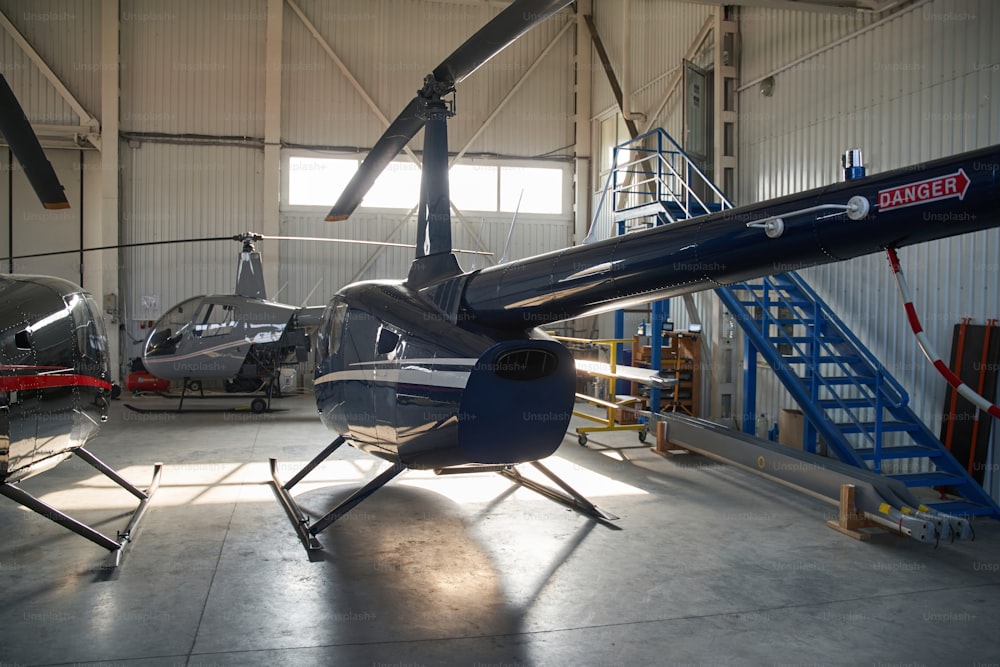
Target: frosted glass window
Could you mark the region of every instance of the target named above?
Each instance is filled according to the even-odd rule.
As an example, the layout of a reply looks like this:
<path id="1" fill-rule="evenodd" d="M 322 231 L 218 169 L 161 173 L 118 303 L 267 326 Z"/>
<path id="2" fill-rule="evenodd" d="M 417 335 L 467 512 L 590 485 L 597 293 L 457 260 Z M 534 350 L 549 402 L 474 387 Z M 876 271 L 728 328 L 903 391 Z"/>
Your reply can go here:
<path id="1" fill-rule="evenodd" d="M 498 170 L 497 166 L 481 165 L 456 165 L 450 168 L 449 175 L 450 199 L 460 211 L 496 211 L 498 203 Z"/>
<path id="2" fill-rule="evenodd" d="M 362 201 L 361 206 L 367 207 L 409 209 L 416 207 L 419 201 L 420 187 L 420 170 L 413 162 L 393 162 L 389 164 L 376 180 Z"/>
<path id="3" fill-rule="evenodd" d="M 289 157 L 288 204 L 307 206 L 332 206 L 357 170 L 359 162 L 354 159 L 339 159 L 300 157 Z"/>
<path id="4" fill-rule="evenodd" d="M 556 214 L 562 213 L 563 203 L 563 170 L 550 168 L 500 167 L 500 211 L 512 212 L 516 210 L 523 213 Z M 519 208 L 517 202 L 521 200 Z"/>

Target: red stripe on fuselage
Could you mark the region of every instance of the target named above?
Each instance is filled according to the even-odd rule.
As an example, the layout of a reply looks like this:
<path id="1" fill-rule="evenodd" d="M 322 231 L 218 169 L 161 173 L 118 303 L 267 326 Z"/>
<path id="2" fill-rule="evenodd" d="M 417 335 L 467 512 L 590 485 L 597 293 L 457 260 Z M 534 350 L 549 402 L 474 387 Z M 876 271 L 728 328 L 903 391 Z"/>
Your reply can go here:
<path id="1" fill-rule="evenodd" d="M 107 390 L 111 390 L 111 384 L 103 380 L 86 375 L 76 374 L 53 374 L 49 375 L 24 375 L 0 376 L 0 391 L 21 391 L 25 390 L 81 386 L 99 388 Z"/>

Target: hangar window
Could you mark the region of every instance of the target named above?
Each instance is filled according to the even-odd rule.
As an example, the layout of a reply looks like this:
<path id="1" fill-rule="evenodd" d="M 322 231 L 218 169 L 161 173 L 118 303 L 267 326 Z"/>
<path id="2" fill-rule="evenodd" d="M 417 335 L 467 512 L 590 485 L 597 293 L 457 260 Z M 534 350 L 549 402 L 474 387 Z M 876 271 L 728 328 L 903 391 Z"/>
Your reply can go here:
<path id="1" fill-rule="evenodd" d="M 562 185 L 563 181 L 563 173 L 562 169 L 526 167 L 500 167 L 500 211 L 511 212 L 517 210 L 524 213 L 557 214 L 562 213 L 563 203 Z"/>
<path id="2" fill-rule="evenodd" d="M 334 202 L 337 194 L 342 191 L 358 168 L 358 161 L 354 159 L 335 159 L 291 156 L 289 160 L 288 173 L 288 204 L 300 206 L 331 206 Z"/>
<path id="3" fill-rule="evenodd" d="M 449 171 L 449 193 L 451 200 L 460 210 L 493 211 L 497 210 L 498 177 L 498 167 L 490 165 L 469 164 L 453 165 Z"/>
<path id="4" fill-rule="evenodd" d="M 563 167 L 540 167 L 488 164 L 479 163 L 453 165 L 449 171 L 450 199 L 459 210 L 482 212 L 518 212 L 533 214 L 562 214 L 566 208 L 565 196 L 568 171 Z M 359 167 L 360 161 L 352 158 L 328 158 L 289 156 L 286 204 L 298 207 L 331 207 Z M 420 169 L 410 161 L 397 161 L 390 164 L 375 182 L 361 203 L 361 207 L 409 210 L 419 202 Z"/>

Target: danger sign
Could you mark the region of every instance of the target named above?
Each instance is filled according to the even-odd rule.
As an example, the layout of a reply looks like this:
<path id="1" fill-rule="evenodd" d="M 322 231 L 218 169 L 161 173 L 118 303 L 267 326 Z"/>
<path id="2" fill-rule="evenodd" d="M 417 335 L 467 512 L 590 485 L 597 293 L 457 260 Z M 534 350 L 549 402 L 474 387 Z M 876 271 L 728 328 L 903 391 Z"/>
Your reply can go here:
<path id="1" fill-rule="evenodd" d="M 956 173 L 941 176 L 884 190 L 878 191 L 878 208 L 883 211 L 891 209 L 911 206 L 956 197 L 962 200 L 971 181 L 961 167 Z"/>

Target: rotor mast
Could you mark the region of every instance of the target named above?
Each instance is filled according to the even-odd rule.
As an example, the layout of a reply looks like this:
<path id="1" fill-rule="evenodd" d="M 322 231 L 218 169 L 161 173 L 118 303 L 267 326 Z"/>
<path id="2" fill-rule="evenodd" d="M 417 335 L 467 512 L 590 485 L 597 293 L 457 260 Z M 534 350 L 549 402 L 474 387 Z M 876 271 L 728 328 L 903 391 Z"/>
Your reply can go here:
<path id="1" fill-rule="evenodd" d="M 426 105 L 422 115 L 425 120 L 424 133 L 424 148 L 418 219 L 416 258 L 421 258 L 426 256 L 451 252 L 452 248 L 448 164 L 449 158 L 448 151 L 447 120 L 455 113 L 442 96 L 454 91 L 453 83 L 436 81 L 433 75 L 428 75 L 425 80 L 425 86 L 421 93 L 426 99 Z"/>

